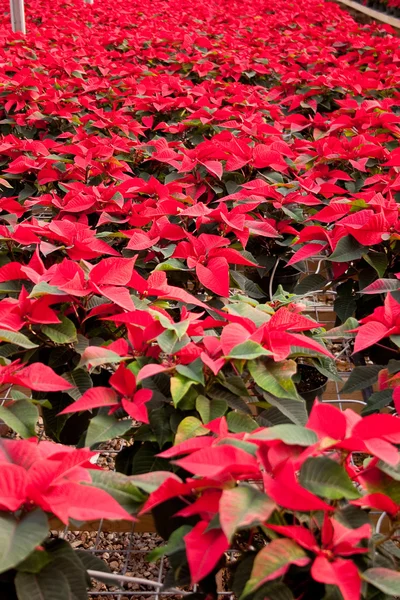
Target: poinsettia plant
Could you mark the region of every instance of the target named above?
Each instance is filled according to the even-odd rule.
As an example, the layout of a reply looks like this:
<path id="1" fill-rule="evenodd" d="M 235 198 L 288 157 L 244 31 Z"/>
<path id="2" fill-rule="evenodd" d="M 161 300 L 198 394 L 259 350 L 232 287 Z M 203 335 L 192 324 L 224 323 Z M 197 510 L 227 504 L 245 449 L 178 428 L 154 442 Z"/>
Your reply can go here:
<path id="1" fill-rule="evenodd" d="M 228 422 L 238 430 L 255 428 L 259 419 L 277 419 L 274 411 L 290 421 L 304 423 L 307 418 L 306 405 L 296 385 L 299 358 L 309 360 L 321 373 L 333 378 L 337 377 L 333 359 L 323 342 L 323 332 L 317 323 L 301 314 L 302 306 L 291 303 L 285 306 L 262 305 L 239 296 L 217 312 L 218 319 L 182 309 L 180 322 L 168 320 L 168 313 L 155 311 L 139 311 L 106 317 L 119 323 L 134 320 L 138 323 L 149 323 L 148 329 L 152 331 L 150 356 L 131 360 L 127 345 L 125 361 L 119 364 L 109 378 L 108 385 L 89 388 L 74 402 L 62 410 L 60 416 L 100 409 L 99 413 L 93 417 L 87 431 L 85 443 L 90 446 L 103 439 L 101 427 L 113 426 L 117 433 L 133 436 L 136 442 L 122 453 L 126 456 L 139 454 L 135 461 L 140 470 L 139 457 L 141 452 L 157 454 L 167 443 L 183 441 L 194 435 L 202 436 L 206 433 L 205 424 L 219 416 L 227 415 Z M 82 356 L 90 363 L 97 356 L 102 363 L 114 363 L 124 359 L 106 349 L 88 347 Z M 126 413 L 142 426 L 132 426 L 132 421 L 125 418 Z M 168 346 L 164 346 L 165 333 L 168 333 Z M 164 350 L 162 361 L 154 362 L 160 355 Z M 157 330 L 162 332 L 158 337 L 153 337 Z"/>
<path id="2" fill-rule="evenodd" d="M 227 548 L 249 554 L 235 564 L 234 585 L 239 595 L 281 598 L 383 598 L 392 595 L 394 576 L 374 569 L 394 569 L 398 497 L 397 480 L 398 418 L 391 414 L 360 418 L 352 413 L 323 417 L 319 403 L 308 420 L 309 409 L 329 378 L 338 380 L 325 330 L 308 316 L 305 297 L 317 290 L 336 292 L 334 307 L 341 333 L 356 336 L 356 354 L 371 352 L 369 345 L 396 343 L 399 259 L 399 43 L 391 27 L 361 25 L 335 3 L 312 0 L 220 2 L 208 5 L 186 0 L 180 3 L 103 1 L 92 6 L 75 0 L 32 0 L 27 4 L 27 36 L 12 34 L 6 17 L 0 25 L 0 417 L 15 435 L 28 440 L 39 433 L 39 422 L 53 445 L 21 441 L 11 443 L 38 453 L 36 465 L 4 463 L 4 469 L 15 477 L 14 506 L 3 511 L 14 524 L 32 515 L 55 514 L 64 522 L 88 515 L 78 498 L 100 491 L 90 487 L 84 461 L 63 476 L 58 463 L 90 458 L 89 449 L 118 436 L 132 442 L 118 456 L 115 467 L 128 475 L 136 508 L 149 490 L 157 526 L 168 523 L 163 512 L 169 493 L 174 512 L 177 490 L 182 514 L 171 520 L 174 531 L 167 550 L 176 575 L 189 570 L 206 594 Z M 65 550 L 42 536 L 31 549 L 34 558 L 22 557 L 6 571 L 12 581 L 45 580 Z M 398 363 L 388 362 L 371 367 L 385 397 L 373 398 L 366 412 L 397 407 Z M 368 547 L 369 527 L 361 501 L 388 514 L 388 536 Z M 245 511 L 234 525 L 220 508 L 225 503 Z M 345 386 L 352 387 L 372 381 L 356 368 Z M 209 456 L 202 466 L 189 467 L 198 451 Z M 109 488 L 94 469 L 91 481 L 102 490 Z M 63 576 L 63 596 L 82 596 L 82 587 L 68 591 Z M 184 447 L 189 455 L 176 461 L 175 451 Z M 111 517 L 109 499 L 99 517 Z M 83 585 L 84 569 L 79 565 L 79 586 Z M 9 12 L 7 0 L 0 0 L 4 14 Z M 382 292 L 393 291 L 383 306 Z M 117 487 L 127 480 L 119 472 Z M 38 486 L 29 483 L 36 472 Z M 279 558 L 273 569 L 270 556 Z"/>
<path id="3" fill-rule="evenodd" d="M 238 427 L 256 427 L 256 421 L 251 417 L 252 409 L 275 407 L 290 420 L 304 423 L 307 415 L 301 393 L 296 387 L 299 360 L 305 360 L 315 365 L 324 377 L 337 378 L 333 358 L 323 342 L 323 331 L 316 322 L 301 313 L 305 306 L 284 299 L 264 305 L 239 294 L 222 304 L 220 309 L 207 306 L 182 290 L 167 285 L 165 274 L 161 272 L 149 276 L 151 294 L 186 296 L 190 305 L 179 307 L 166 299 L 161 307 L 146 297 L 140 300 L 140 308 L 122 312 L 109 304 L 101 305 L 89 312 L 104 328 L 106 340 L 97 338 L 98 345 L 85 345 L 82 334 L 76 333 L 77 341 L 58 339 L 59 354 L 50 344 L 32 348 L 32 361 L 37 353 L 49 362 L 59 374 L 40 363 L 31 363 L 28 367 L 4 358 L 4 404 L 0 409 L 0 417 L 24 438 L 34 434 L 40 408 L 44 418 L 46 432 L 57 440 L 76 443 L 82 438 L 81 443 L 91 447 L 116 435 L 134 436 L 139 442 L 131 451 L 135 452 L 142 442 L 153 443 L 155 453 L 168 442 L 184 439 L 196 430 L 201 434 L 204 423 L 216 416 L 228 414 L 228 419 L 236 419 Z M 128 267 L 129 277 L 138 277 L 128 259 L 111 259 L 115 274 Z M 62 324 L 75 332 L 75 318 L 62 317 Z M 14 315 L 20 304 L 8 301 Z M 26 332 L 33 340 L 37 334 L 33 327 Z M 264 417 L 274 418 L 270 410 Z M 42 327 L 52 337 L 54 332 Z"/>
<path id="4" fill-rule="evenodd" d="M 206 426 L 207 434 L 185 441 L 161 453 L 160 457 L 169 458 L 186 473 L 182 476 L 163 474 L 163 481 L 150 495 L 141 512 L 153 511 L 161 519 L 171 518 L 167 545 L 152 552 L 150 558 L 155 560 L 164 554 L 169 558 L 171 569 L 167 585 L 200 584 L 200 597 L 212 597 L 216 590 L 216 575 L 222 569 L 226 570 L 235 594 L 241 598 L 267 598 L 320 599 L 341 597 L 345 600 L 358 600 L 366 598 L 394 598 L 398 594 L 400 578 L 397 539 L 400 511 L 399 455 L 400 421 L 397 417 L 383 414 L 362 418 L 351 410 L 342 411 L 328 404 L 316 403 L 305 426 L 286 424 L 257 429 L 248 433 L 234 433 L 224 417 L 215 419 Z M 377 512 L 385 512 L 386 528 L 374 533 Z M 232 552 L 232 560 L 226 560 L 227 551 Z M 137 479 L 137 486 L 145 486 Z"/>
<path id="5" fill-rule="evenodd" d="M 339 294 L 335 310 L 342 321 L 366 300 L 355 292 L 371 279 L 396 272 L 398 248 L 397 161 L 396 70 L 397 42 L 388 29 L 362 28 L 336 6 L 325 7 L 336 26 L 330 31 L 324 18 L 310 28 L 310 17 L 315 12 L 309 0 L 299 2 L 294 18 L 282 0 L 275 0 L 265 26 L 235 6 L 227 22 L 224 5 L 215 9 L 215 23 L 229 34 L 223 43 L 210 26 L 200 27 L 196 8 L 189 2 L 182 13 L 174 7 L 162 29 L 165 52 L 154 39 L 149 17 L 155 8 L 132 9 L 141 32 L 138 39 L 123 6 L 118 3 L 111 21 L 107 5 L 85 10 L 84 33 L 75 31 L 80 7 L 67 0 L 68 11 L 56 0 L 51 13 L 36 19 L 43 2 L 35 0 L 28 12 L 29 33 L 24 42 L 30 50 L 21 57 L 20 46 L 3 28 L 5 61 L 1 67 L 2 133 L 0 312 L 1 356 L 5 367 L 15 362 L 48 365 L 72 387 L 53 389 L 6 389 L 3 417 L 21 436 L 33 435 L 39 406 L 48 436 L 70 444 L 97 442 L 132 432 L 133 419 L 151 427 L 142 430 L 143 440 L 152 443 L 162 429 L 160 422 L 170 422 L 169 442 L 187 415 L 204 424 L 190 397 L 197 393 L 209 399 L 204 388 L 216 378 L 248 377 L 243 359 L 268 365 L 283 362 L 266 337 L 259 346 L 255 330 L 266 317 L 226 316 L 224 307 L 238 290 L 252 302 L 271 300 L 277 282 L 292 288 L 290 266 L 305 271 L 305 263 L 324 256 L 332 267 L 311 275 L 299 285 L 303 293 L 327 286 L 330 279 Z M 245 329 L 240 338 L 254 353 L 225 357 L 226 339 L 235 324 Z M 283 360 L 298 359 L 306 347 L 305 359 L 325 371 L 324 352 L 310 346 L 310 334 L 306 333 L 307 344 Z M 48 50 L 59 35 L 60 14 L 64 30 L 62 55 Z M 150 362 L 156 370 L 144 380 L 138 374 Z M 237 407 L 241 391 L 235 387 L 230 401 Z M 254 15 L 265 13 L 265 6 L 257 2 Z M 179 28 L 183 13 L 190 35 Z M 292 42 L 299 46 L 299 62 L 292 53 Z M 281 387 L 275 387 L 275 396 L 286 398 Z M 72 400 L 87 408 L 74 412 Z M 280 38 L 278 52 L 269 42 Z M 196 366 L 191 375 L 185 368 L 193 362 Z M 308 59 L 310 46 L 318 60 Z M 180 393 L 188 396 L 186 409 Z"/>
<path id="6" fill-rule="evenodd" d="M 55 518 L 66 526 L 104 518 L 112 520 L 133 520 L 131 513 L 138 508 L 143 500 L 143 494 L 125 485 L 124 502 L 126 508 L 120 505 L 108 491 L 116 489 L 112 473 L 93 470 L 97 467 L 91 462 L 96 454 L 87 449 L 75 449 L 45 441 L 39 442 L 34 438 L 27 440 L 2 439 L 0 445 L 0 535 L 2 542 L 0 557 L 0 576 L 2 596 L 5 600 L 26 600 L 35 594 L 43 598 L 87 597 L 86 590 L 92 585 L 87 570 L 108 571 L 108 567 L 99 559 L 83 551 L 76 552 L 65 540 L 50 537 L 49 529 L 57 526 Z M 97 485 L 93 484 L 91 473 L 97 473 Z M 119 481 L 120 497 L 122 488 Z"/>

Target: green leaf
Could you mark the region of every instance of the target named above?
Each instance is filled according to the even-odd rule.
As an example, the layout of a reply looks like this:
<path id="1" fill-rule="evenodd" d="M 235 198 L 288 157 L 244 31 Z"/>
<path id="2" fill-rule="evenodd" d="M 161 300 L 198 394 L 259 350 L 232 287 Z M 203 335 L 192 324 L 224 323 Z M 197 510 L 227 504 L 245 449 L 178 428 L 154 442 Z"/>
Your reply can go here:
<path id="1" fill-rule="evenodd" d="M 74 551 L 80 560 L 85 570 L 93 570 L 100 571 L 106 573 L 110 573 L 111 571 L 108 565 L 102 560 L 96 556 L 92 552 L 85 550 L 78 550 L 80 549 Z M 109 584 L 109 579 L 107 581 Z"/>
<path id="2" fill-rule="evenodd" d="M 266 297 L 266 293 L 255 283 L 243 275 L 241 272 L 232 270 L 230 272 L 230 277 L 239 288 L 241 290 L 251 298 L 261 299 Z"/>
<path id="3" fill-rule="evenodd" d="M 388 364 L 387 366 L 389 374 L 395 374 L 399 372 L 400 370 L 400 360 L 397 360 L 391 359 Z"/>
<path id="4" fill-rule="evenodd" d="M 0 341 L 11 343 L 23 348 L 28 349 L 38 348 L 38 345 L 32 342 L 29 338 L 22 334 L 18 332 L 14 332 L 6 330 L 0 329 Z"/>
<path id="5" fill-rule="evenodd" d="M 388 259 L 386 253 L 382 252 L 371 252 L 363 255 L 364 260 L 374 268 L 380 278 L 384 277 L 384 275 L 388 266 Z"/>
<path id="6" fill-rule="evenodd" d="M 396 559 L 400 559 L 400 548 L 396 542 L 397 541 L 387 540 L 385 534 L 379 533 L 381 534 L 375 534 L 372 541 L 376 544 L 379 544 L 380 553 L 391 556 Z"/>
<path id="7" fill-rule="evenodd" d="M 155 267 L 154 271 L 186 271 L 190 270 L 179 260 L 174 258 L 169 258 L 169 259 L 159 264 Z"/>
<path id="8" fill-rule="evenodd" d="M 39 298 L 39 297 L 47 295 L 54 295 L 67 296 L 66 292 L 61 290 L 55 286 L 52 286 L 47 283 L 43 281 L 35 285 L 32 290 L 29 296 L 29 299 Z M 62 299 L 59 300 L 62 301 Z"/>
<path id="9" fill-rule="evenodd" d="M 326 284 L 326 278 L 319 274 L 315 273 L 307 276 L 302 279 L 296 286 L 294 290 L 294 294 L 302 296 L 306 294 L 314 291 L 319 290 Z"/>
<path id="10" fill-rule="evenodd" d="M 274 502 L 267 497 L 264 493 L 253 487 L 245 485 L 241 485 L 237 487 L 223 491 L 220 502 L 220 522 L 222 530 L 230 542 L 234 535 L 239 528 L 250 527 L 263 523 L 268 520 L 275 508 Z"/>
<path id="11" fill-rule="evenodd" d="M 400 348 L 400 335 L 392 335 L 391 334 L 390 339 L 396 346 Z"/>
<path id="12" fill-rule="evenodd" d="M 172 431 L 170 424 L 168 408 L 164 405 L 159 408 L 149 411 L 149 419 L 151 428 L 154 433 L 160 448 L 164 447 L 164 444 L 173 440 L 173 436 Z"/>
<path id="13" fill-rule="evenodd" d="M 78 354 L 82 354 L 84 351 L 89 345 L 89 341 L 86 337 L 79 333 L 77 335 L 77 340 L 75 344 L 74 342 L 74 349 Z"/>
<path id="14" fill-rule="evenodd" d="M 334 310 L 342 323 L 353 317 L 354 314 L 357 308 L 357 302 L 355 297 L 348 295 L 340 295 L 338 294 L 334 301 Z"/>
<path id="15" fill-rule="evenodd" d="M 191 531 L 192 527 L 189 525 L 183 525 L 172 532 L 166 545 L 161 546 L 152 550 L 147 556 L 147 560 L 150 562 L 155 562 L 164 556 L 170 556 L 178 552 L 185 551 L 186 545 L 185 546 L 184 536 Z"/>
<path id="16" fill-rule="evenodd" d="M 6 358 L 13 355 L 14 354 L 18 351 L 18 346 L 14 344 L 7 343 L 0 346 L 0 357 Z"/>
<path id="17" fill-rule="evenodd" d="M 318 441 L 318 437 L 312 430 L 293 424 L 281 424 L 263 430 L 252 435 L 249 439 L 266 440 L 279 440 L 289 445 L 298 445 L 307 447 L 313 445 Z"/>
<path id="18" fill-rule="evenodd" d="M 76 328 L 73 322 L 65 316 L 60 316 L 61 323 L 57 324 L 45 325 L 42 326 L 42 332 L 51 340 L 55 343 L 60 344 L 68 344 L 73 343 L 77 341 L 77 333 Z"/>
<path id="19" fill-rule="evenodd" d="M 174 332 L 180 341 L 186 333 L 190 323 L 189 319 L 182 321 L 176 322 L 172 321 L 166 317 L 163 313 L 157 312 L 159 311 L 150 310 L 150 312 L 155 319 L 158 320 L 165 329 Z"/>
<path id="20" fill-rule="evenodd" d="M 101 442 L 106 441 L 121 436 L 129 430 L 132 425 L 131 419 L 118 421 L 113 416 L 105 415 L 98 415 L 91 419 L 87 432 L 85 441 L 85 445 L 91 447 Z"/>
<path id="21" fill-rule="evenodd" d="M 171 471 L 159 471 L 155 472 L 150 472 L 140 475 L 132 475 L 128 478 L 132 483 L 142 490 L 147 494 L 149 494 L 157 490 L 161 485 L 163 483 L 172 476 Z"/>
<path id="22" fill-rule="evenodd" d="M 261 356 L 271 355 L 271 352 L 265 349 L 258 343 L 252 340 L 247 340 L 247 341 L 236 346 L 230 351 L 227 357 L 232 359 L 251 360 L 255 359 Z"/>
<path id="23" fill-rule="evenodd" d="M 268 394 L 264 393 L 263 395 L 267 402 L 277 409 L 286 417 L 296 425 L 305 425 L 308 419 L 308 415 L 305 402 L 302 398 L 299 402 L 299 400 L 294 400 L 286 398 L 277 398 Z"/>
<path id="24" fill-rule="evenodd" d="M 249 361 L 248 366 L 250 372 L 257 385 L 274 396 L 280 398 L 290 398 L 293 400 L 301 401 L 292 378 L 296 371 L 296 363 L 292 360 L 287 360 L 276 363 L 271 361 L 267 363 L 259 361 Z"/>
<path id="25" fill-rule="evenodd" d="M 362 573 L 362 578 L 366 581 L 374 586 L 384 593 L 396 597 L 400 594 L 400 572 L 385 568 L 379 567 L 377 568 L 372 568 L 368 569 Z"/>
<path id="26" fill-rule="evenodd" d="M 226 402 L 229 408 L 240 411 L 246 414 L 251 414 L 251 410 L 246 402 L 240 397 L 236 394 L 232 393 L 226 389 L 222 389 L 214 384 L 208 391 L 208 395 L 214 400 L 222 400 Z"/>
<path id="27" fill-rule="evenodd" d="M 62 539 L 56 539 L 49 542 L 46 547 L 52 557 L 54 566 L 62 572 L 67 580 L 73 600 L 87 600 L 87 578 L 86 571 L 81 561 L 72 548 L 69 543 Z"/>
<path id="28" fill-rule="evenodd" d="M 20 294 L 22 287 L 22 283 L 21 281 L 11 280 L 12 281 L 4 282 L 0 283 L 0 295 L 10 295 L 15 294 L 16 298 Z"/>
<path id="29" fill-rule="evenodd" d="M 233 446 L 242 450 L 254 456 L 258 450 L 258 446 L 256 444 L 238 439 L 234 438 L 223 438 L 219 443 L 219 445 L 226 445 Z"/>
<path id="30" fill-rule="evenodd" d="M 127 512 L 132 513 L 137 512 L 139 508 L 146 498 L 146 495 L 137 488 L 131 481 L 129 477 L 121 473 L 110 471 L 101 471 L 93 470 L 91 473 L 93 486 L 101 489 L 105 491 L 113 497 Z"/>
<path id="31" fill-rule="evenodd" d="M 0 406 L 0 418 L 16 433 L 23 438 L 36 437 L 36 432 L 35 428 L 39 415 L 38 408 L 28 400 L 20 400 L 7 407 L 3 406 Z"/>
<path id="32" fill-rule="evenodd" d="M 388 475 L 393 479 L 400 482 L 400 463 L 399 463 L 395 466 L 389 464 L 381 460 L 378 461 L 377 467 L 387 475 Z"/>
<path id="33" fill-rule="evenodd" d="M 20 563 L 16 567 L 18 571 L 22 572 L 33 573 L 37 573 L 41 571 L 51 560 L 50 555 L 46 551 L 42 550 L 34 550 L 29 556 Z"/>
<path id="34" fill-rule="evenodd" d="M 314 337 L 326 339 L 343 338 L 351 338 L 355 337 L 356 333 L 349 333 L 349 331 L 356 328 L 359 324 L 358 320 L 352 317 L 350 317 L 343 323 L 339 326 L 323 332 L 317 333 Z"/>
<path id="35" fill-rule="evenodd" d="M 365 366 L 357 366 L 351 371 L 350 375 L 342 389 L 340 393 L 351 393 L 355 391 L 362 390 L 373 385 L 377 381 L 379 372 L 382 370 L 382 367 L 378 365 L 367 365 Z"/>
<path id="36" fill-rule="evenodd" d="M 314 365 L 317 370 L 328 379 L 335 381 L 341 384 L 343 383 L 343 381 L 339 374 L 337 370 L 336 364 L 334 360 L 328 357 L 324 356 L 320 356 L 317 361 L 315 361 Z M 322 394 L 324 392 L 327 384 L 323 386 Z"/>
<path id="37" fill-rule="evenodd" d="M 52 563 L 36 574 L 33 574 L 21 572 L 16 574 L 15 584 L 18 600 L 75 600 L 66 577 L 62 571 L 58 569 Z"/>
<path id="38" fill-rule="evenodd" d="M 219 376 L 220 383 L 231 392 L 236 395 L 242 397 L 249 397 L 249 393 L 245 383 L 241 377 L 236 375 L 230 375 L 229 377 L 225 377 L 222 373 Z"/>
<path id="39" fill-rule="evenodd" d="M 334 251 L 327 259 L 334 262 L 348 262 L 359 259 L 362 257 L 365 251 L 365 247 L 359 243 L 356 239 L 349 235 L 347 235 L 340 239 Z"/>
<path id="40" fill-rule="evenodd" d="M 204 424 L 206 424 L 213 420 L 222 416 L 227 412 L 228 406 L 226 401 L 222 399 L 221 400 L 215 399 L 211 400 L 203 395 L 199 395 L 196 400 L 196 408 Z"/>
<path id="41" fill-rule="evenodd" d="M 234 433 L 245 432 L 251 432 L 259 427 L 256 421 L 251 417 L 249 415 L 237 412 L 229 412 L 227 416 L 227 422 L 229 430 Z"/>
<path id="42" fill-rule="evenodd" d="M 132 461 L 132 469 L 131 471 L 132 475 L 139 475 L 156 471 L 167 471 L 170 467 L 168 460 L 158 457 L 159 449 L 145 443 L 144 443 L 135 454 Z"/>
<path id="43" fill-rule="evenodd" d="M 75 400 L 77 400 L 89 389 L 93 387 L 93 383 L 91 377 L 87 371 L 83 369 L 76 369 L 73 371 L 64 373 L 63 378 L 75 387 L 70 389 L 65 392 L 66 393 Z"/>
<path id="44" fill-rule="evenodd" d="M 180 444 L 182 442 L 194 437 L 202 436 L 210 434 L 209 430 L 204 427 L 200 420 L 193 416 L 186 417 L 179 423 L 177 432 L 175 438 L 174 445 Z"/>
<path id="45" fill-rule="evenodd" d="M 192 380 L 197 383 L 204 385 L 205 380 L 204 382 L 203 364 L 200 358 L 187 365 L 179 365 L 176 367 L 176 371 L 185 377 Z"/>
<path id="46" fill-rule="evenodd" d="M 289 587 L 281 582 L 274 580 L 276 581 L 271 581 L 264 585 L 254 596 L 254 600 L 294 600 L 294 597 Z"/>
<path id="47" fill-rule="evenodd" d="M 19 521 L 12 515 L 7 514 L 3 512 L 0 517 L 0 574 L 15 567 L 22 561 L 41 544 L 48 534 L 48 522 L 45 513 L 40 510 L 36 510 L 29 513 Z"/>
<path id="48" fill-rule="evenodd" d="M 232 590 L 236 598 L 240 597 L 248 580 L 249 580 L 251 573 L 255 557 L 255 553 L 249 550 L 243 555 L 241 557 L 238 562 L 233 575 Z"/>
<path id="49" fill-rule="evenodd" d="M 269 321 L 273 312 L 268 305 L 263 305 L 253 306 L 248 302 L 242 302 L 233 303 L 227 305 L 226 308 L 229 314 L 238 315 L 250 319 L 257 327 L 261 327 L 265 323 Z"/>
<path id="50" fill-rule="evenodd" d="M 301 467 L 299 480 L 301 485 L 316 495 L 332 500 L 338 500 L 344 498 L 351 500 L 359 498 L 360 495 L 344 468 L 336 462 L 326 457 L 309 457 Z"/>
<path id="51" fill-rule="evenodd" d="M 163 352 L 167 354 L 173 354 L 177 352 L 186 346 L 190 341 L 190 337 L 184 334 L 180 340 L 176 332 L 172 330 L 167 330 L 160 334 L 157 338 L 157 342 Z"/>
<path id="52" fill-rule="evenodd" d="M 182 376 L 178 374 L 170 379 L 170 386 L 172 399 L 175 407 L 177 407 L 182 399 L 183 399 L 188 392 L 191 386 L 196 383 L 192 380 Z"/>
<path id="53" fill-rule="evenodd" d="M 366 416 L 374 413 L 379 411 L 387 406 L 392 402 L 393 396 L 393 389 L 386 389 L 379 391 L 375 392 L 369 397 L 367 401 L 367 405 L 362 409 L 361 414 L 362 416 Z"/>
<path id="54" fill-rule="evenodd" d="M 335 520 L 338 520 L 341 524 L 350 529 L 356 529 L 368 523 L 370 519 L 368 512 L 357 506 L 354 506 L 349 504 L 345 504 L 342 508 L 337 508 L 335 511 Z"/>
<path id="55" fill-rule="evenodd" d="M 308 563 L 309 559 L 305 551 L 292 540 L 285 538 L 274 539 L 274 540 L 260 551 L 256 556 L 250 578 L 247 582 L 243 591 L 241 598 L 245 597 L 252 593 L 264 583 L 282 574 L 282 569 L 289 566 L 294 563 L 298 565 L 304 565 Z"/>

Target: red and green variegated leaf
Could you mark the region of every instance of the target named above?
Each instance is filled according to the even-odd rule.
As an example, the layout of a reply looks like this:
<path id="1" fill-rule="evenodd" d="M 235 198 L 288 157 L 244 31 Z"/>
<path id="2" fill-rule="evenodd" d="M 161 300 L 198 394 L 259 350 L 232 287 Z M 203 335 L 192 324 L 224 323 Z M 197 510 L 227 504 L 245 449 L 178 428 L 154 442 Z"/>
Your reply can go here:
<path id="1" fill-rule="evenodd" d="M 362 289 L 361 292 L 363 294 L 379 294 L 387 292 L 395 291 L 400 289 L 400 281 L 397 279 L 378 279 L 371 284 Z"/>
<path id="2" fill-rule="evenodd" d="M 380 567 L 367 569 L 362 575 L 363 579 L 384 593 L 390 596 L 398 596 L 400 588 L 400 572 L 391 569 Z"/>
<path id="3" fill-rule="evenodd" d="M 243 591 L 241 598 L 245 598 L 256 590 L 264 583 L 282 576 L 289 568 L 293 564 L 300 566 L 304 566 L 311 561 L 303 549 L 291 539 L 282 538 L 276 539 L 262 549 L 256 556 L 250 578 L 247 582 Z"/>
<path id="4" fill-rule="evenodd" d="M 109 349 L 98 346 L 88 346 L 81 355 L 81 359 L 78 366 L 79 367 L 87 366 L 85 367 L 91 368 L 107 364 L 119 363 L 124 359 Z"/>
<path id="5" fill-rule="evenodd" d="M 219 514 L 222 529 L 229 540 L 231 541 L 236 531 L 240 528 L 253 526 L 265 522 L 271 515 L 275 508 L 275 504 L 263 493 L 254 487 L 243 485 L 235 488 L 224 490 L 221 497 Z"/>

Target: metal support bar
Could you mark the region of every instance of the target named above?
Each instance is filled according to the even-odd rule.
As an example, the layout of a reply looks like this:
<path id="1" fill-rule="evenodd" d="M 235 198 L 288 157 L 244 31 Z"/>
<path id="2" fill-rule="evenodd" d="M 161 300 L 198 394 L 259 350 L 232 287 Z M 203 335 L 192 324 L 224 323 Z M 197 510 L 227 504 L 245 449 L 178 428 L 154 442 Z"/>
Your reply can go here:
<path id="1" fill-rule="evenodd" d="M 142 585 L 154 587 L 160 589 L 164 587 L 164 584 L 158 581 L 147 580 L 147 579 L 117 574 L 109 573 L 101 571 L 92 570 L 88 570 L 87 573 L 90 577 L 101 580 L 107 580 L 116 581 L 124 583 L 136 583 Z M 175 588 L 170 588 L 169 592 L 176 594 L 183 595 L 190 595 L 190 592 L 186 592 L 182 590 Z"/>
<path id="2" fill-rule="evenodd" d="M 20 32 L 26 35 L 25 15 L 24 4 L 24 0 L 10 0 L 10 6 L 11 20 L 12 28 L 13 32 Z"/>

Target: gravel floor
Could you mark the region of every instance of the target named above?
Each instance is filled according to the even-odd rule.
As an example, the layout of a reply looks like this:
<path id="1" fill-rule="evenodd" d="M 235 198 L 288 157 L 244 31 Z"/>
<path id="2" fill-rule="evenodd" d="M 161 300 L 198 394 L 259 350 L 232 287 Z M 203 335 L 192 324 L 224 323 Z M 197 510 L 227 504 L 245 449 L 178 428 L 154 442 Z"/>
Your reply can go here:
<path id="1" fill-rule="evenodd" d="M 55 531 L 51 533 L 56 537 L 62 535 L 74 548 L 91 552 L 106 562 L 113 573 L 134 577 L 139 577 L 151 580 L 159 580 L 161 561 L 151 564 L 145 558 L 152 549 L 162 545 L 163 541 L 156 533 L 120 533 L 68 531 L 65 535 Z M 102 595 L 107 591 L 114 592 L 121 588 L 95 581 L 90 596 L 96 600 L 129 600 L 118 592 L 108 595 Z M 125 583 L 124 589 L 137 592 L 142 591 L 152 592 L 152 588 L 133 583 Z M 155 594 L 135 595 L 136 599 L 145 600 L 155 596 Z M 93 592 L 103 592 L 98 596 L 93 594 Z"/>

